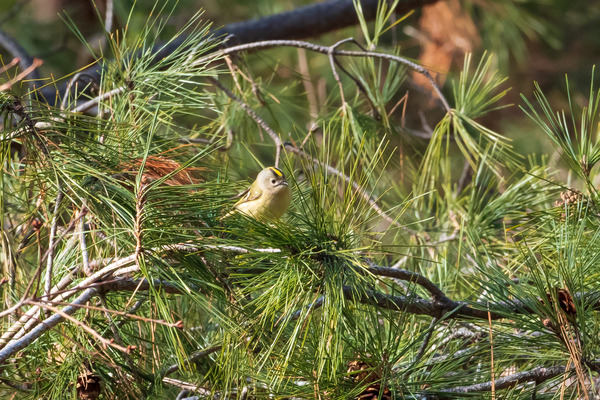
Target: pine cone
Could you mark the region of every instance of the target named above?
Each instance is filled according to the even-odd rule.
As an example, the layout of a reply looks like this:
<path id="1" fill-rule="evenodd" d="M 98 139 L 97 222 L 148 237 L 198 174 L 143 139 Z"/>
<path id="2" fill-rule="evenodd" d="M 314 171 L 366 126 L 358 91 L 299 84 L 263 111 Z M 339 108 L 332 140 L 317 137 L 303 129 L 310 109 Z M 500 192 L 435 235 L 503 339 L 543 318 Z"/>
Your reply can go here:
<path id="1" fill-rule="evenodd" d="M 377 383 L 370 386 L 361 393 L 361 394 L 356 397 L 356 400 L 377 400 L 379 399 L 381 389 L 380 388 L 381 384 Z M 390 390 L 388 388 L 384 388 L 381 394 L 381 400 L 391 400 L 392 398 Z"/>
<path id="2" fill-rule="evenodd" d="M 563 207 L 565 205 L 577 204 L 579 202 L 585 200 L 582 192 L 576 189 L 569 189 L 560 194 L 561 199 L 556 201 L 555 205 L 559 207 Z"/>
<path id="3" fill-rule="evenodd" d="M 91 372 L 87 371 L 79 375 L 76 386 L 78 398 L 82 400 L 96 400 L 99 396 L 101 391 L 100 378 L 96 375 Z"/>
<path id="4" fill-rule="evenodd" d="M 367 388 L 356 397 L 356 400 L 374 400 L 378 399 L 381 391 L 381 386 L 380 382 L 381 377 L 379 373 L 370 366 L 365 361 L 359 360 L 355 360 L 348 363 L 348 368 L 347 372 L 353 380 L 356 383 L 370 384 Z M 391 391 L 387 388 L 383 388 L 381 395 L 381 400 L 391 400 Z"/>
<path id="5" fill-rule="evenodd" d="M 572 319 L 576 317 L 576 311 L 574 302 L 572 296 L 567 288 L 556 288 L 559 305 L 568 317 Z"/>
<path id="6" fill-rule="evenodd" d="M 356 360 L 348 363 L 348 368 L 347 373 L 350 374 L 354 381 L 358 383 L 361 382 L 367 383 L 371 383 L 380 379 L 380 378 L 367 363 L 361 360 Z"/>

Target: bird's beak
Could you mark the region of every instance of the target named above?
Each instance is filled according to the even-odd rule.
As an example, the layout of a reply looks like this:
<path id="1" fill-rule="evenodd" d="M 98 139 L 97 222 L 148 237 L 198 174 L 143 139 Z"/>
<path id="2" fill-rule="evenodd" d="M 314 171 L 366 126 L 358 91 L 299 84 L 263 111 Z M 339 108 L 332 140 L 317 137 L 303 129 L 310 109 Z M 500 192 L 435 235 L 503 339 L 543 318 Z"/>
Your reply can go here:
<path id="1" fill-rule="evenodd" d="M 278 183 L 278 186 L 281 185 L 289 186 L 290 185 L 286 182 L 288 181 L 282 181 Z"/>

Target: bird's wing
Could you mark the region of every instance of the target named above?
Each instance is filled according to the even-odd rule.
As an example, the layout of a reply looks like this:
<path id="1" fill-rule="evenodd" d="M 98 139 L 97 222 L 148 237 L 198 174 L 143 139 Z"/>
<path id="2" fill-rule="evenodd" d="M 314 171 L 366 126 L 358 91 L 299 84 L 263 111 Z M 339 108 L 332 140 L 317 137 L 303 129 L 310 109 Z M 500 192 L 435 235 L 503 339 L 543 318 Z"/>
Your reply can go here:
<path id="1" fill-rule="evenodd" d="M 241 199 L 236 202 L 234 206 L 235 207 L 243 203 L 259 199 L 262 195 L 262 191 L 258 189 L 250 190 L 253 188 L 248 188 L 248 189 L 240 194 L 241 198 Z"/>

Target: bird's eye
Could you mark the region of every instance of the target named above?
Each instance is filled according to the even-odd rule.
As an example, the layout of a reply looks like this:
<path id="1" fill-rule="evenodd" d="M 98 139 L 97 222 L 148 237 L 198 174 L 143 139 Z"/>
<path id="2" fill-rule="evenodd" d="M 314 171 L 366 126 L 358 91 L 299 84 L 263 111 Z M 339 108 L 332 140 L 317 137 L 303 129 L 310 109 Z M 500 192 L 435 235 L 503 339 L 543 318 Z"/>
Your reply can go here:
<path id="1" fill-rule="evenodd" d="M 271 179 L 271 183 L 274 184 L 276 183 L 276 180 L 275 179 Z"/>

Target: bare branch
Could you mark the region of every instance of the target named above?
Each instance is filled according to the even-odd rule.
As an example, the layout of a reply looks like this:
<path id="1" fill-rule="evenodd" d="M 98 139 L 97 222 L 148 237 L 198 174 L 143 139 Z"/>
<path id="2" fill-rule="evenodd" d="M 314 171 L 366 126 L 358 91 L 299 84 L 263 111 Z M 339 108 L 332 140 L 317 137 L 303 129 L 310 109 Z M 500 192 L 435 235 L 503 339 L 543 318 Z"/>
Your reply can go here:
<path id="1" fill-rule="evenodd" d="M 332 54 L 336 56 L 378 58 L 399 63 L 423 75 L 429 81 L 447 113 L 451 113 L 452 109 L 440 90 L 435 81 L 427 69 L 413 62 L 399 56 L 390 54 L 367 51 L 358 51 L 336 50 L 334 46 L 324 46 L 297 40 L 270 40 L 258 42 L 249 43 L 224 49 L 202 58 L 194 63 L 199 65 L 204 64 L 218 58 L 235 53 L 244 51 L 264 49 L 279 47 L 288 47 L 303 48 L 312 51 L 328 55 Z"/>
<path id="2" fill-rule="evenodd" d="M 425 315 L 437 318 L 445 317 L 454 319 L 467 317 L 472 318 L 486 320 L 488 319 L 488 312 L 483 310 L 473 308 L 469 303 L 456 301 L 438 302 L 425 300 L 417 297 L 399 296 L 395 296 L 369 290 L 358 290 L 344 285 L 343 290 L 345 298 L 349 300 L 393 310 L 406 312 L 418 315 Z M 500 319 L 504 316 L 492 312 L 490 314 L 492 319 Z"/>
<path id="3" fill-rule="evenodd" d="M 211 391 L 201 387 L 195 384 L 175 379 L 164 377 L 163 382 L 170 385 L 179 387 L 186 390 L 190 390 L 197 393 L 204 398 L 205 398 L 211 395 Z"/>
<path id="4" fill-rule="evenodd" d="M 124 91 L 126 87 L 122 86 L 124 87 L 119 87 L 112 90 L 108 92 L 102 94 L 78 106 L 70 111 L 74 113 L 84 112 L 97 105 L 101 102 L 111 97 Z"/>
<path id="5" fill-rule="evenodd" d="M 434 301 L 447 302 L 451 302 L 451 300 L 432 282 L 424 276 L 414 272 L 403 269 L 380 267 L 368 261 L 369 266 L 368 271 L 377 276 L 384 276 L 398 279 L 414 283 L 422 287 L 430 293 Z"/>
<path id="6" fill-rule="evenodd" d="M 37 327 L 32 330 L 19 339 L 12 342 L 0 350 L 0 364 L 4 364 L 6 360 L 14 355 L 19 351 L 25 348 L 35 340 L 54 327 L 64 320 L 63 316 L 59 314 L 54 314 L 40 323 Z M 96 289 L 88 289 L 81 294 L 78 298 L 73 301 L 73 305 L 61 309 L 63 314 L 70 315 L 74 313 L 79 309 L 76 305 L 85 303 L 96 294 Z"/>
<path id="7" fill-rule="evenodd" d="M 82 322 L 73 317 L 69 314 L 57 308 L 41 302 L 37 302 L 30 300 L 27 301 L 28 304 L 37 306 L 41 308 L 49 310 L 74 324 L 80 328 L 87 332 L 98 340 L 103 346 L 105 348 L 109 346 L 114 348 L 125 353 L 129 353 L 132 349 L 129 347 L 124 347 L 119 345 L 115 343 L 111 340 L 105 338 L 93 329 Z M 81 304 L 72 305 L 70 306 L 76 308 L 82 305 Z"/>
<path id="8" fill-rule="evenodd" d="M 359 90 L 363 95 L 366 99 L 370 106 L 374 117 L 378 120 L 381 119 L 381 116 L 370 96 L 369 96 L 365 87 L 360 80 L 353 75 L 342 66 L 335 56 L 335 51 L 329 55 L 330 58 L 341 71 L 354 82 Z M 368 51 L 357 41 L 353 38 L 349 38 L 335 44 L 335 45 L 331 47 L 336 47 L 344 43 L 352 43 L 359 47 L 362 51 Z"/>
<path id="9" fill-rule="evenodd" d="M 98 281 L 108 275 L 126 266 L 135 262 L 135 254 L 114 261 L 105 267 L 66 291 L 62 292 L 73 280 L 73 273 L 69 274 L 63 278 L 60 282 L 55 285 L 47 299 L 52 299 L 56 301 L 62 301 L 81 290 L 83 290 L 93 283 Z M 30 309 L 16 322 L 3 333 L 0 339 L 0 346 L 12 338 L 17 340 L 39 322 L 34 317 L 39 311 L 39 307 L 35 306 Z"/>
<path id="10" fill-rule="evenodd" d="M 343 87 L 338 73 L 336 69 L 336 62 L 334 58 L 334 54 L 337 47 L 349 40 L 347 39 L 339 41 L 330 47 L 329 48 L 327 53 L 334 78 L 338 85 L 340 93 L 342 104 L 342 108 L 345 110 L 347 106 L 347 103 L 345 99 Z"/>
<path id="11" fill-rule="evenodd" d="M 110 34 L 112 30 L 113 20 L 113 0 L 107 0 L 105 4 L 105 9 L 106 7 L 105 13 L 104 28 L 106 32 L 106 33 Z"/>
<path id="12" fill-rule="evenodd" d="M 81 252 L 82 256 L 82 269 L 85 275 L 88 276 L 92 275 L 93 271 L 90 267 L 89 258 L 86 241 L 86 227 L 84 210 L 88 209 L 86 208 L 85 201 L 80 210 L 81 220 L 79 226 L 78 232 Z"/>
<path id="13" fill-rule="evenodd" d="M 109 291 L 122 291 L 126 290 L 133 291 L 137 289 L 137 291 L 148 291 L 151 285 L 148 284 L 147 280 L 119 279 L 119 280 L 107 282 L 106 283 L 102 282 L 92 287 L 98 288 L 98 292 L 102 294 Z M 143 317 L 123 311 L 113 310 L 106 307 L 101 307 L 86 305 L 78 305 L 78 307 L 93 310 L 99 311 L 124 317 L 174 328 L 182 328 L 181 320 L 174 323 L 166 322 L 167 321 Z M 170 292 L 165 291 L 166 293 L 179 294 L 183 293 L 181 290 L 175 291 L 175 284 L 160 281 L 152 285 L 158 288 L 166 286 L 172 288 Z M 47 301 L 48 304 L 65 305 L 70 305 L 73 303 L 54 301 Z M 125 281 L 125 285 L 120 285 L 118 284 Z M 138 284 L 138 286 L 133 285 Z"/>
<path id="14" fill-rule="evenodd" d="M 517 384 L 527 382 L 535 382 L 540 383 L 546 381 L 566 372 L 565 366 L 554 366 L 552 367 L 538 367 L 531 370 L 517 373 L 511 375 L 496 379 L 495 384 L 495 389 L 504 389 L 516 386 Z M 492 381 L 482 383 L 448 389 L 441 390 L 441 392 L 449 393 L 462 393 L 485 392 L 491 391 L 492 387 Z M 574 370 L 574 367 L 568 370 Z"/>

